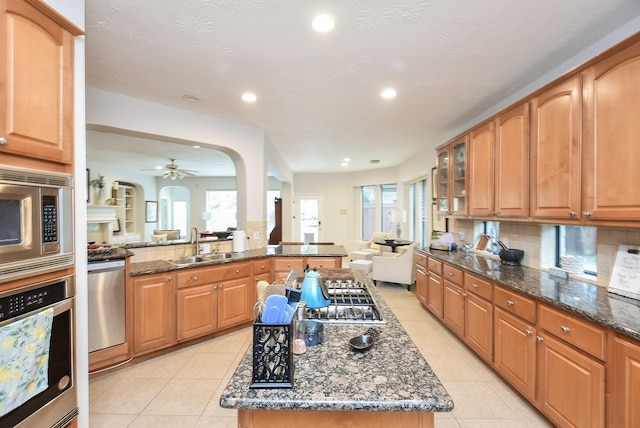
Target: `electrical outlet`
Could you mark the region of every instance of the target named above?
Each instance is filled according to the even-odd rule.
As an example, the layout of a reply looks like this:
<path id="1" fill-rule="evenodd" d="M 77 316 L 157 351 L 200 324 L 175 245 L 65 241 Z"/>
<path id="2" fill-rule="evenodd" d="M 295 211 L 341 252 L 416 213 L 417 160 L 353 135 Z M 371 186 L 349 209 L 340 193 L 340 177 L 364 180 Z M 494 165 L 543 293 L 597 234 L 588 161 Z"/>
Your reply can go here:
<path id="1" fill-rule="evenodd" d="M 256 231 L 253 234 L 253 238 L 254 240 L 258 240 L 259 238 L 259 233 L 260 232 Z"/>

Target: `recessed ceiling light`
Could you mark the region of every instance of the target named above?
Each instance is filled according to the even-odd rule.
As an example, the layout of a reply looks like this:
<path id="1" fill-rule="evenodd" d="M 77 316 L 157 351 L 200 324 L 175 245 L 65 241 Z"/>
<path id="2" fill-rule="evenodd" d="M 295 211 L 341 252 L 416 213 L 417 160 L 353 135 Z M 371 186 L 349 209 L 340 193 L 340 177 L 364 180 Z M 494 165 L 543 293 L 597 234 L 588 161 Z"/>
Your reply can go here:
<path id="1" fill-rule="evenodd" d="M 318 32 L 327 32 L 332 30 L 335 26 L 335 22 L 333 18 L 329 15 L 325 14 L 320 14 L 315 17 L 312 22 L 313 28 Z"/>
<path id="2" fill-rule="evenodd" d="M 381 161 L 377 159 L 372 159 L 374 160 L 370 160 L 370 163 L 375 164 L 379 163 Z"/>
<path id="3" fill-rule="evenodd" d="M 254 102 L 257 100 L 257 96 L 255 94 L 248 92 L 242 95 L 242 100 L 244 100 L 246 102 Z"/>
<path id="4" fill-rule="evenodd" d="M 196 149 L 198 149 L 202 147 L 198 145 L 197 145 L 193 145 L 192 147 Z"/>
<path id="5" fill-rule="evenodd" d="M 182 96 L 183 99 L 190 102 L 195 102 L 199 101 L 199 98 L 196 96 L 187 94 Z"/>
<path id="6" fill-rule="evenodd" d="M 345 162 L 350 162 L 351 160 L 351 158 L 346 157 L 342 160 Z"/>
<path id="7" fill-rule="evenodd" d="M 397 95 L 396 91 L 392 88 L 387 88 L 382 91 L 380 95 L 384 98 L 386 99 L 390 99 L 395 97 Z"/>
<path id="8" fill-rule="evenodd" d="M 342 161 L 341 166 L 345 167 L 349 166 L 349 163 L 347 162 L 343 162 Z"/>

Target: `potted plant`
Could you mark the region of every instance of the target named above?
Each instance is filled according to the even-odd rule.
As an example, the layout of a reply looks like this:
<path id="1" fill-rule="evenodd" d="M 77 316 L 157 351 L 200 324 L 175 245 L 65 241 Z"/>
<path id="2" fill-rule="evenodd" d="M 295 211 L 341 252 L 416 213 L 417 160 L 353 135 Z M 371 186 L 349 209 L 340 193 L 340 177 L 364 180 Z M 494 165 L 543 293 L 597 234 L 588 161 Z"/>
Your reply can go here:
<path id="1" fill-rule="evenodd" d="M 104 176 L 99 173 L 98 177 L 91 180 L 90 184 L 95 190 L 94 204 L 98 205 L 102 205 L 104 200 L 104 192 L 103 190 L 105 186 Z"/>

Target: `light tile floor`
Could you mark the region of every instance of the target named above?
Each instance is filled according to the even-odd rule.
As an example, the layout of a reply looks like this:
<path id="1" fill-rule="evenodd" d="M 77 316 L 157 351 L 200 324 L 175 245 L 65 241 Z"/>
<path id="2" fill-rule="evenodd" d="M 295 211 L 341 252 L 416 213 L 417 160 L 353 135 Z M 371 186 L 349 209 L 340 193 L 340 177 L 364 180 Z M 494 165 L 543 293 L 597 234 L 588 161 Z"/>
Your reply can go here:
<path id="1" fill-rule="evenodd" d="M 251 341 L 250 327 L 239 331 L 124 368 L 105 373 L 90 380 L 90 428 L 149 427 L 206 427 L 225 428 L 238 426 L 235 411 L 221 408 L 218 403 L 219 397 Z M 523 399 L 502 381 L 488 366 L 465 347 L 462 342 L 445 328 L 420 305 L 414 293 L 399 285 L 382 283 L 378 286 L 393 311 L 453 398 L 456 408 L 450 413 L 436 413 L 435 424 L 437 428 L 489 427 L 493 428 L 548 427 L 552 426 Z"/>

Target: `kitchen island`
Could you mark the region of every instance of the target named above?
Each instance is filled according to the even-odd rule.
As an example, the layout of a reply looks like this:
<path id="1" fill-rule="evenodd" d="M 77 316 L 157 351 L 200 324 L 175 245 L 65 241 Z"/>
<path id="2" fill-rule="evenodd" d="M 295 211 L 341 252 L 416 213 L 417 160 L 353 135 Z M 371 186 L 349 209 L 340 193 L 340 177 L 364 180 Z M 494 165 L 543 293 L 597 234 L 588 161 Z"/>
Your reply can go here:
<path id="1" fill-rule="evenodd" d="M 306 354 L 294 357 L 294 380 L 292 389 L 251 389 L 252 371 L 252 346 L 248 349 L 220 398 L 220 406 L 238 410 L 238 427 L 249 428 L 300 426 L 327 427 L 345 426 L 356 427 L 433 427 L 435 412 L 450 412 L 454 405 L 452 399 L 368 277 L 363 272 L 346 269 L 331 269 L 324 279 L 347 279 L 352 275 L 356 281 L 366 283 L 383 316 L 384 324 L 324 323 L 324 344 L 307 348 Z M 351 350 L 348 339 L 363 334 L 370 326 L 381 332 L 372 348 L 363 352 Z M 303 272 L 293 270 L 286 282 L 291 287 L 302 278 Z"/>

